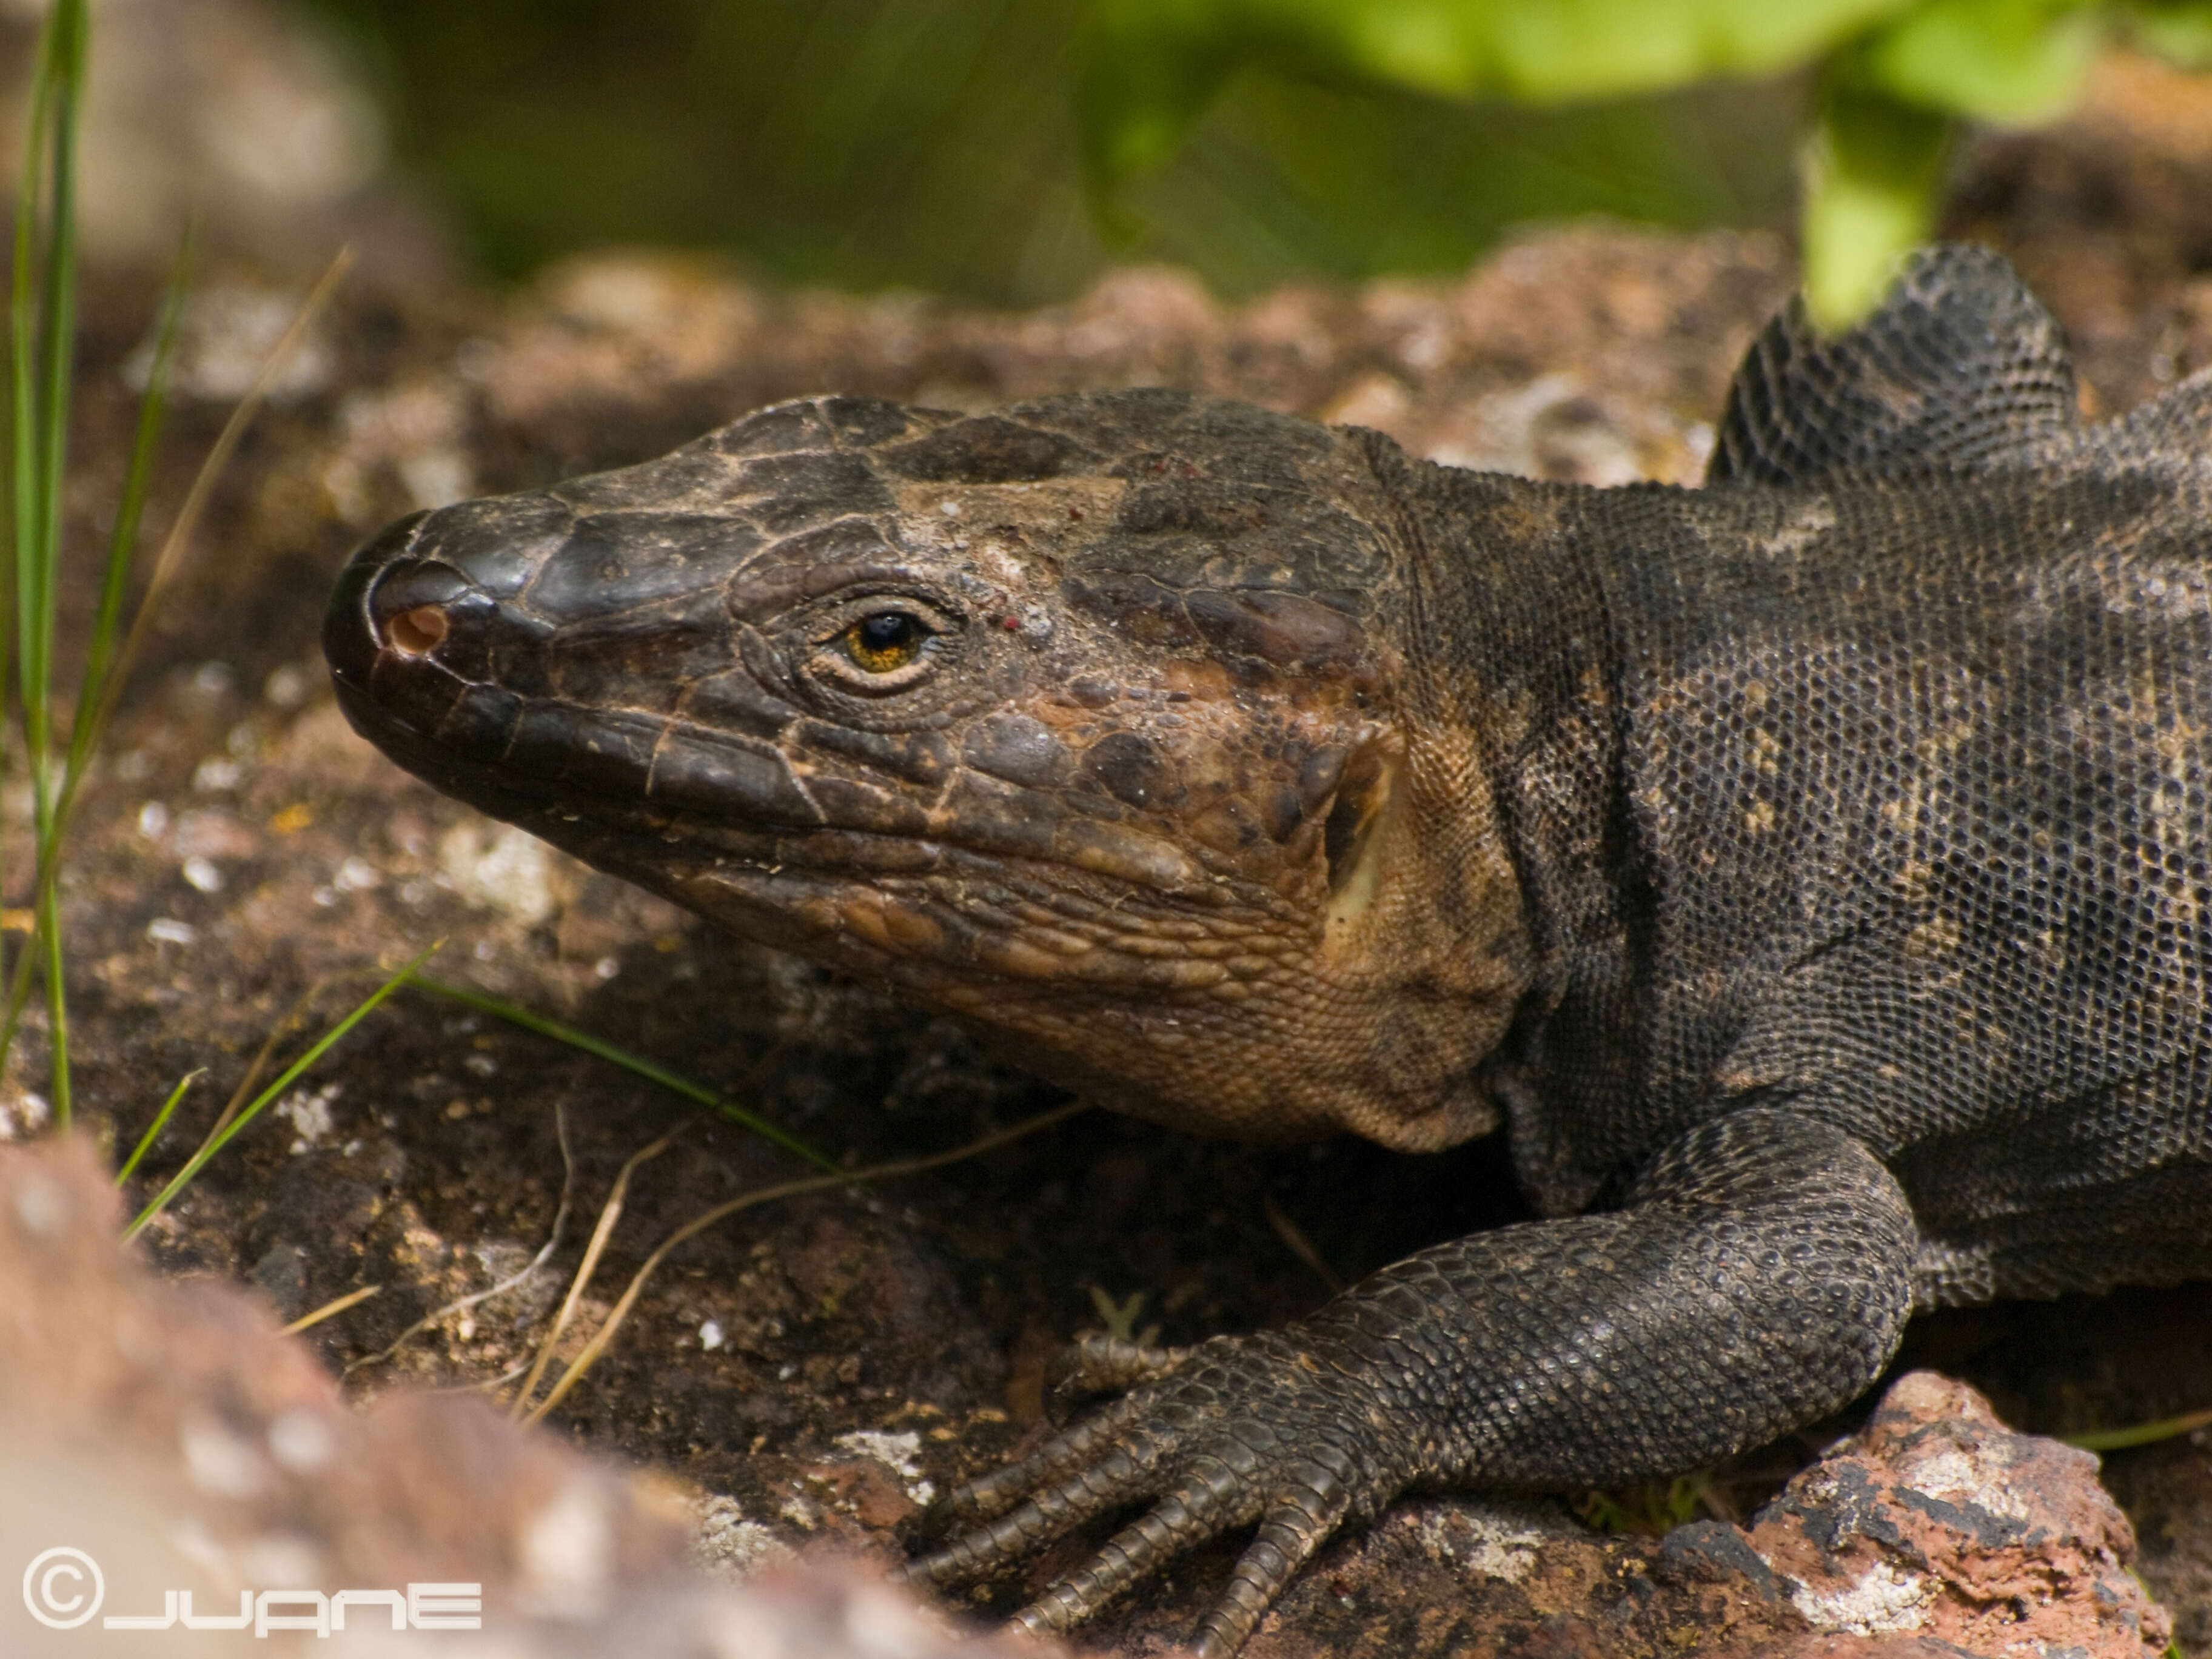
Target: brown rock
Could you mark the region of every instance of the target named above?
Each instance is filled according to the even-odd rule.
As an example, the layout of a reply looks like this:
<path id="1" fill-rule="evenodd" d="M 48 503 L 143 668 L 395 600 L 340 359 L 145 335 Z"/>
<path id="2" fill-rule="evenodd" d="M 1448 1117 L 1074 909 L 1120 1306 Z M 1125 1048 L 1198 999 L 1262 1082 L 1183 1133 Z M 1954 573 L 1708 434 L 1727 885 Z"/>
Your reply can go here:
<path id="1" fill-rule="evenodd" d="M 624 1591 L 679 1576 L 688 1562 L 688 1534 L 668 1504 L 625 1473 L 579 1456 L 550 1436 L 517 1431 L 480 1397 L 393 1393 L 357 1416 L 304 1343 L 283 1334 L 254 1300 L 212 1281 L 160 1282 L 118 1241 L 120 1206 L 95 1151 L 76 1140 L 0 1149 L 0 1547 L 17 1563 L 58 1544 L 138 1567 L 114 1574 L 112 1613 L 157 1612 L 167 1587 L 197 1585 L 200 1609 L 235 1606 L 239 1593 L 293 1585 L 403 1589 L 412 1582 L 480 1583 L 486 1616 L 592 1614 Z M 0 1615 L 0 1651 L 16 1653 L 7 1622 L 23 1619 L 20 1602 Z M 132 1502 L 82 1501 L 111 1488 Z M 149 1527 L 139 1511 L 149 1498 L 161 1517 Z"/>
<path id="2" fill-rule="evenodd" d="M 861 1659 L 890 1652 L 924 1659 L 1060 1652 L 1054 1644 L 964 1637 L 878 1579 L 847 1568 L 781 1565 L 739 1588 L 696 1571 L 688 1507 L 626 1472 L 575 1455 L 549 1433 L 512 1427 L 482 1399 L 395 1390 L 357 1416 L 308 1350 L 249 1297 L 212 1282 L 162 1283 L 116 1242 L 121 1212 L 99 1156 L 85 1141 L 0 1149 L 0 1571 L 25 1574 L 23 1595 L 0 1598 L 0 1651 L 13 1659 L 86 1659 L 146 1650 L 147 1632 L 107 1629 L 106 1617 L 251 1616 L 270 1630 L 162 1630 L 160 1650 L 191 1659 L 240 1652 L 311 1653 L 321 1634 L 295 1621 L 331 1616 L 325 1596 L 346 1588 L 447 1597 L 450 1617 L 479 1613 L 504 1659 L 611 1659 L 639 1652 L 776 1659 Z M 821 1471 L 870 1527 L 888 1527 L 915 1507 L 881 1459 L 862 1455 Z M 386 1604 L 354 1605 L 339 1628 L 384 1633 Z"/>
<path id="3" fill-rule="evenodd" d="M 2136 1551 L 2129 1522 L 2098 1485 L 2094 1455 L 2004 1427 L 1973 1389 L 1929 1372 L 1911 1372 L 1893 1384 L 1866 1428 L 1799 1476 L 1754 1520 L 1748 1540 L 1763 1562 L 1783 1579 L 1790 1601 L 1816 1629 L 1868 1637 L 1920 1632 L 1975 1653 L 2067 1651 L 2112 1659 L 2141 1659 L 2166 1647 L 2171 1622 L 2127 1570 Z"/>
<path id="4" fill-rule="evenodd" d="M 1895 1382 L 1866 1427 L 1800 1475 L 1745 1528 L 1711 1519 L 1679 1527 L 1660 1540 L 1589 1534 L 1550 1504 L 1498 1505 L 1445 1499 L 1401 1505 L 1365 1532 L 1339 1542 L 1292 1589 L 1251 1646 L 1252 1659 L 1387 1651 L 1396 1659 L 1474 1653 L 1528 1659 L 1619 1659 L 1694 1651 L 1704 1659 L 1944 1659 L 1961 1655 L 2081 1655 L 2100 1659 L 2147 1659 L 2164 1648 L 2170 1621 L 2127 1571 L 2136 1547 L 2126 1520 L 2096 1482 L 2097 1459 L 2052 1440 L 2008 1430 L 1971 1389 L 1918 1371 Z M 1115 1650 L 1131 1655 L 1181 1627 L 1164 1614 L 1138 1619 Z"/>

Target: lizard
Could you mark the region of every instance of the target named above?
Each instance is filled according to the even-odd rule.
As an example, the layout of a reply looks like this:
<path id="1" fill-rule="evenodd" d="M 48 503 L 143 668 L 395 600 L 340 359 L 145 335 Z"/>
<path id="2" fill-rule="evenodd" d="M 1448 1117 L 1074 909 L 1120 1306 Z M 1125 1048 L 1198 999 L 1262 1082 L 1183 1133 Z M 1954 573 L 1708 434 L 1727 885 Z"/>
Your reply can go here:
<path id="1" fill-rule="evenodd" d="M 1018 1615 L 1032 1629 L 1066 1630 L 1199 1542 L 1250 1529 L 1194 1650 L 1231 1655 L 1323 1541 L 1411 1490 L 1604 1488 L 1699 1467 L 1841 1408 L 1876 1379 L 1916 1310 L 2212 1275 L 2212 375 L 2191 378 L 2119 419 L 2084 422 L 2062 331 L 1998 255 L 1955 245 L 1914 255 L 1868 321 L 1828 337 L 1794 301 L 1755 339 L 1733 382 L 1702 488 L 1543 483 L 1417 460 L 1385 436 L 1163 388 L 1091 391 L 969 415 L 830 395 L 770 406 L 648 463 L 407 517 L 362 547 L 336 586 L 324 639 L 339 700 L 358 732 L 434 786 L 728 927 L 998 1031 L 1041 1073 L 1169 1124 L 1263 1139 L 1351 1133 L 1417 1152 L 1502 1130 L 1538 1218 L 1428 1247 L 1285 1327 L 1160 1350 L 1094 1336 L 1073 1355 L 1074 1382 L 1116 1399 L 948 1500 L 964 1528 L 908 1569 L 936 1585 L 992 1572 L 1109 1515 L 1124 1524 Z"/>

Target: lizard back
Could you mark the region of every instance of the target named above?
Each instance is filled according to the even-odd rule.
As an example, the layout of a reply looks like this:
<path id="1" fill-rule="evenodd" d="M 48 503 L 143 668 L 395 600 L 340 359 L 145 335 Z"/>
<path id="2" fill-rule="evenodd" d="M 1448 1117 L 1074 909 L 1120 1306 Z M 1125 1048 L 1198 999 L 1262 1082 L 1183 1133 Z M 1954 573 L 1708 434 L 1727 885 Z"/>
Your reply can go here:
<path id="1" fill-rule="evenodd" d="M 1607 634 L 1612 678 L 1569 722 L 1610 728 L 1616 748 L 1618 823 L 1577 835 L 1556 803 L 1604 812 L 1571 744 L 1532 751 L 1515 784 L 1532 860 L 1578 860 L 1619 898 L 1594 926 L 1555 906 L 1555 1003 L 1534 1008 L 1498 1062 L 1530 1184 L 1550 1208 L 1575 1209 L 1686 1125 L 1755 1103 L 1790 1103 L 1831 1121 L 1882 1155 L 1910 1195 L 1923 1231 L 1923 1297 L 1932 1302 L 2054 1293 L 2212 1272 L 2204 1212 L 2212 1193 L 2212 382 L 2191 381 L 2119 422 L 2077 426 L 2070 369 L 2055 326 L 1995 258 L 1959 251 L 1915 272 L 1934 297 L 1832 349 L 1785 316 L 1747 360 L 1705 489 L 1557 493 L 1555 532 Z M 1534 884 L 1569 894 L 1576 879 L 1553 872 Z M 1915 354 L 1913 330 L 1949 337 Z"/>

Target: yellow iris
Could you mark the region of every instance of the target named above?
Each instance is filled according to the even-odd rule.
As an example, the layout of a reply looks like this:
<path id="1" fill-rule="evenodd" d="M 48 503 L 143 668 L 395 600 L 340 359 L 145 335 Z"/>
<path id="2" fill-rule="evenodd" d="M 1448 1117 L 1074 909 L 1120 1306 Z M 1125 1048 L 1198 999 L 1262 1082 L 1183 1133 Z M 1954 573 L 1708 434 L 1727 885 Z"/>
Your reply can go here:
<path id="1" fill-rule="evenodd" d="M 884 611 L 870 615 L 850 625 L 840 637 L 847 655 L 858 666 L 870 673 L 889 673 L 907 665 L 919 655 L 930 631 L 913 616 L 902 611 Z"/>

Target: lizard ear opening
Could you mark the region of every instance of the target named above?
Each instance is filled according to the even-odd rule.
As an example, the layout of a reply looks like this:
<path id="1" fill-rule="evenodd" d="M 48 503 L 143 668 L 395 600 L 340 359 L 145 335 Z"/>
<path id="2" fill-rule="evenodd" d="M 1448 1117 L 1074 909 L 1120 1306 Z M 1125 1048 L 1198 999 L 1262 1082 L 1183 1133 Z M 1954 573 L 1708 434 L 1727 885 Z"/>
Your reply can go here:
<path id="1" fill-rule="evenodd" d="M 1705 480 L 1707 484 L 1807 485 L 1847 474 L 1858 479 L 2031 464 L 2041 447 L 2075 431 L 2076 380 L 2062 329 L 2002 257 L 1988 248 L 1954 243 L 1926 248 L 1906 258 L 1883 303 L 1859 325 L 1834 338 L 1823 337 L 1796 299 L 1761 332 L 1735 374 Z"/>
<path id="2" fill-rule="evenodd" d="M 1347 761 L 1339 781 L 1335 799 L 1324 823 L 1323 842 L 1332 892 L 1342 891 L 1356 858 L 1376 816 L 1382 795 L 1387 792 L 1385 762 L 1372 745 L 1360 747 Z"/>
<path id="3" fill-rule="evenodd" d="M 1329 922 L 1332 928 L 1356 919 L 1370 908 L 1380 883 L 1382 845 L 1397 793 L 1397 757 L 1379 743 L 1363 746 L 1346 763 L 1336 799 L 1323 825 L 1323 845 L 1330 884 Z"/>

